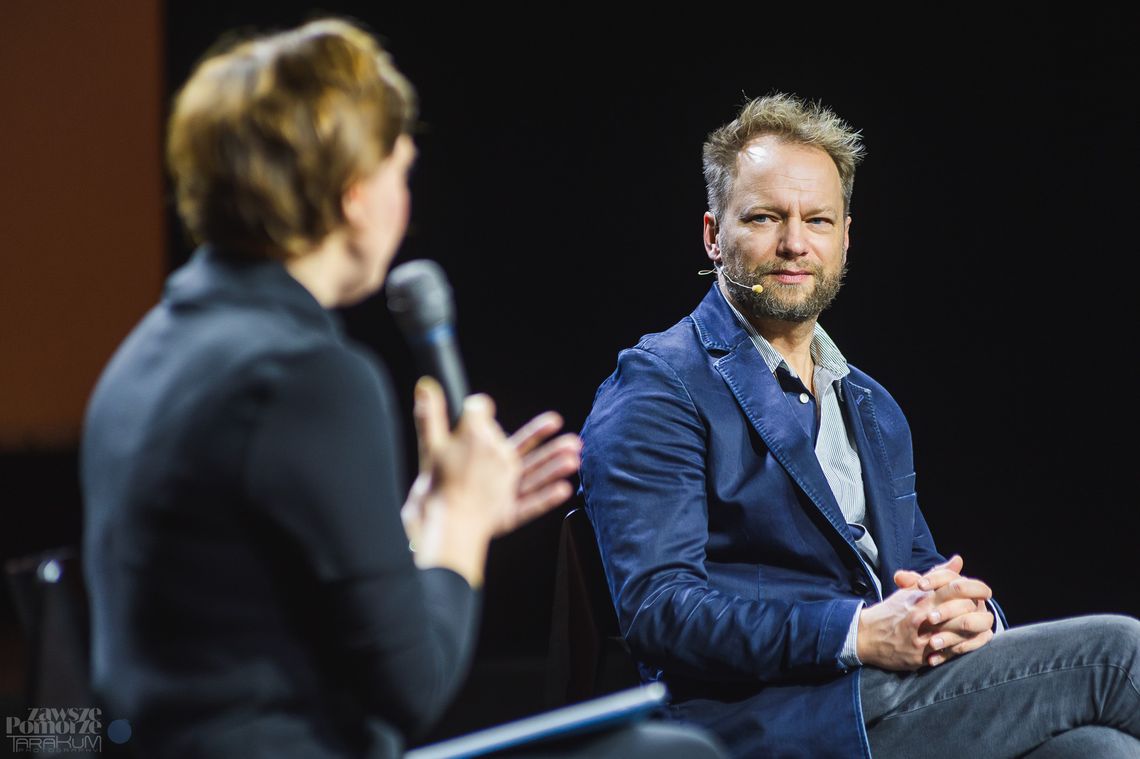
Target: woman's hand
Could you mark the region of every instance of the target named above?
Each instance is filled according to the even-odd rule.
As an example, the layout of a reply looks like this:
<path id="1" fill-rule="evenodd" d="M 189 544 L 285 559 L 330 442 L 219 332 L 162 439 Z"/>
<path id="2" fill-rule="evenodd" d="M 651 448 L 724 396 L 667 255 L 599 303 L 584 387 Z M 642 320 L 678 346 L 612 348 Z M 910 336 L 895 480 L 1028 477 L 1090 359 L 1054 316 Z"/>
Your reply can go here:
<path id="1" fill-rule="evenodd" d="M 508 439 L 494 420 L 494 404 L 485 395 L 467 398 L 460 421 L 454 433 L 449 428 L 444 395 L 437 382 L 425 377 L 416 384 L 414 413 L 417 433 L 420 471 L 402 511 L 404 525 L 420 566 L 448 566 L 466 577 L 473 586 L 481 582 L 487 543 L 569 499 L 572 489 L 566 478 L 578 469 L 581 444 L 577 435 L 567 434 L 548 439 L 562 427 L 562 417 L 550 411 L 534 418 Z"/>

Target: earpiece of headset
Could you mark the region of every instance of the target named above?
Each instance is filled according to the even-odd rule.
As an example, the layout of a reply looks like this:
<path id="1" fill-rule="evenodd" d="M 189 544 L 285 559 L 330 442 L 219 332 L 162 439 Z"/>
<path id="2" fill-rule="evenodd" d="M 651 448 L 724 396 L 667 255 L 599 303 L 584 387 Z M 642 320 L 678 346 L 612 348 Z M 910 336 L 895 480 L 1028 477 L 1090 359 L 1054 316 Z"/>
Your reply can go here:
<path id="1" fill-rule="evenodd" d="M 730 277 L 724 269 L 723 265 L 714 263 L 714 268 L 710 269 L 698 270 L 699 275 L 721 274 L 732 283 L 758 294 L 762 293 L 764 290 L 763 286 L 758 284 L 752 285 L 748 285 L 738 282 Z"/>

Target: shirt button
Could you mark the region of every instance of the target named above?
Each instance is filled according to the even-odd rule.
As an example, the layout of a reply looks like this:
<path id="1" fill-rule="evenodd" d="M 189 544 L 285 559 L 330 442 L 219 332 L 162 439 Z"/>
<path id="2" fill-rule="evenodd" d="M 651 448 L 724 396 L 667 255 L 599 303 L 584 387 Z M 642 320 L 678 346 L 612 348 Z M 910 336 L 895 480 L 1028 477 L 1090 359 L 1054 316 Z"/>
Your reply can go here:
<path id="1" fill-rule="evenodd" d="M 799 396 L 799 401 L 803 404 L 809 403 L 809 395 L 806 393 L 801 393 Z"/>

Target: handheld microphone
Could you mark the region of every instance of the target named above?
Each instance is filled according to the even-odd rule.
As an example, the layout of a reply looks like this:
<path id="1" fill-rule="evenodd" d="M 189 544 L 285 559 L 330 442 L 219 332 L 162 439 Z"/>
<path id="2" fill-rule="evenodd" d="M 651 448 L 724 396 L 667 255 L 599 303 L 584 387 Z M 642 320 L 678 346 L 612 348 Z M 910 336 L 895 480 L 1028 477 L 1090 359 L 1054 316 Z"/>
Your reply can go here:
<path id="1" fill-rule="evenodd" d="M 385 288 L 388 307 L 417 356 L 423 370 L 440 382 L 445 394 L 451 426 L 455 427 L 462 412 L 464 398 L 469 394 L 467 380 L 455 338 L 452 290 L 442 269 L 436 262 L 421 258 L 394 267 L 388 275 Z"/>
<path id="2" fill-rule="evenodd" d="M 719 264 L 714 264 L 714 269 L 699 270 L 698 275 L 721 274 L 729 281 L 745 289 L 748 289 L 755 293 L 760 294 L 765 290 L 761 284 L 750 285 L 746 285 L 731 278 L 724 269 L 723 265 Z"/>

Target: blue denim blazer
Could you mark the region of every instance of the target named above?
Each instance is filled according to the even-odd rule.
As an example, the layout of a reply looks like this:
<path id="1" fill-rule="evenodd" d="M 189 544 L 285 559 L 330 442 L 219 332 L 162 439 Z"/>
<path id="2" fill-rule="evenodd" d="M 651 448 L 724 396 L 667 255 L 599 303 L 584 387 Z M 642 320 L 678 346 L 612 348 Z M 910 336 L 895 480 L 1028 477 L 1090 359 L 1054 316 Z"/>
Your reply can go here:
<path id="1" fill-rule="evenodd" d="M 847 670 L 838 658 L 859 602 L 874 603 L 879 599 L 805 431 L 792 415 L 783 391 L 720 294 L 712 288 L 695 311 L 667 331 L 643 337 L 636 347 L 620 352 L 616 371 L 601 385 L 582 433 L 585 443 L 580 477 L 587 511 L 594 526 L 622 632 L 641 665 L 643 679 L 666 681 L 673 695 L 672 715 L 712 728 L 739 755 L 837 757 L 870 756 L 860 708 L 858 670 Z M 854 366 L 842 383 L 842 405 L 860 453 L 870 529 L 880 551 L 879 579 L 884 589 L 894 588 L 893 573 L 901 568 L 923 571 L 942 561 L 917 503 L 910 430 L 898 403 L 877 383 Z"/>

